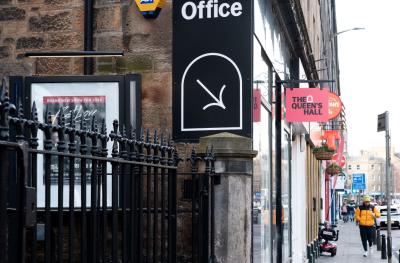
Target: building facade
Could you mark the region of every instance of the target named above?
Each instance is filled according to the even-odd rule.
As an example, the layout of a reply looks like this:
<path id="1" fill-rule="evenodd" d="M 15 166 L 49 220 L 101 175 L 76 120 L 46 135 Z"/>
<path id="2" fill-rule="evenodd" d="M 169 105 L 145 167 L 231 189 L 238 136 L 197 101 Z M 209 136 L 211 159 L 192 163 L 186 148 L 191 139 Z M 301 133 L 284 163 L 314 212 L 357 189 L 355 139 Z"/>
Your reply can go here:
<path id="1" fill-rule="evenodd" d="M 366 176 L 366 193 L 376 197 L 378 200 L 382 196 L 384 197 L 386 194 L 386 155 L 385 148 L 381 147 L 374 148 L 362 150 L 358 156 L 351 156 L 348 163 L 347 168 L 347 173 L 350 177 L 354 174 L 360 173 L 364 173 Z M 400 161 L 399 157 L 397 153 L 395 153 L 395 149 L 391 149 L 391 181 L 390 186 L 392 187 L 391 191 L 395 197 L 399 196 L 400 187 L 399 182 L 400 176 L 399 172 L 400 168 Z"/>
<path id="2" fill-rule="evenodd" d="M 253 163 L 253 203 L 252 254 L 254 263 L 275 262 L 304 262 L 307 257 L 307 245 L 315 244 L 318 234 L 318 224 L 325 219 L 331 208 L 330 195 L 333 182 L 324 172 L 325 164 L 315 158 L 311 150 L 321 142 L 310 137 L 314 131 L 337 129 L 343 115 L 325 125 L 302 123 L 291 124 L 280 118 L 277 112 L 284 114 L 284 109 L 277 109 L 276 99 L 279 94 L 284 102 L 284 87 L 276 87 L 277 80 L 298 79 L 316 80 L 321 79 L 336 80 L 332 83 L 320 83 L 320 87 L 326 87 L 340 96 L 339 74 L 336 37 L 335 0 L 308 1 L 304 0 L 254 0 L 253 71 L 253 90 L 260 90 L 260 120 L 253 122 L 253 149 L 259 152 Z M 149 20 L 145 19 L 132 1 L 120 0 L 102 0 L 94 2 L 93 43 L 89 48 L 95 50 L 124 50 L 124 57 L 93 59 L 93 75 L 108 75 L 136 73 L 141 74 L 141 125 L 145 128 L 158 129 L 165 134 L 172 132 L 172 29 L 172 1 L 167 1 L 157 19 Z M 30 76 L 83 75 L 85 70 L 83 58 L 28 58 L 23 55 L 28 51 L 83 50 L 86 46 L 84 1 L 74 0 L 65 1 L 49 0 L 27 1 L 3 0 L 0 4 L 0 76 L 11 76 L 15 75 Z M 178 145 L 182 151 L 190 151 L 191 146 L 183 143 Z M 300 87 L 317 87 L 316 83 Z M 185 253 L 183 244 L 181 250 Z"/>

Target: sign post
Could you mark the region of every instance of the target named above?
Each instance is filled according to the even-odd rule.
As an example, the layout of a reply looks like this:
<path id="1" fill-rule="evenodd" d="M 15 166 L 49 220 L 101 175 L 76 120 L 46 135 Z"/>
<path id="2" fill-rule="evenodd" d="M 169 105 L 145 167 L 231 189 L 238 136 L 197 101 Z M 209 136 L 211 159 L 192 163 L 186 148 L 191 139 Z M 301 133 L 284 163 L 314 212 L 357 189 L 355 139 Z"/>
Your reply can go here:
<path id="1" fill-rule="evenodd" d="M 248 0 L 193 1 L 187 0 L 173 1 L 173 136 L 175 141 L 196 141 L 201 137 L 224 131 L 235 133 L 242 136 L 251 137 L 252 133 L 252 64 L 253 48 L 252 1 Z"/>
<path id="2" fill-rule="evenodd" d="M 389 126 L 389 113 L 387 110 L 385 113 L 378 115 L 378 126 L 377 128 L 378 132 L 385 131 L 386 143 L 386 190 L 387 212 L 387 253 L 388 263 L 392 262 L 391 257 L 392 259 L 392 246 L 391 223 L 391 198 L 390 187 L 391 179 L 390 181 L 391 175 L 391 155 L 390 157 L 391 142 Z"/>

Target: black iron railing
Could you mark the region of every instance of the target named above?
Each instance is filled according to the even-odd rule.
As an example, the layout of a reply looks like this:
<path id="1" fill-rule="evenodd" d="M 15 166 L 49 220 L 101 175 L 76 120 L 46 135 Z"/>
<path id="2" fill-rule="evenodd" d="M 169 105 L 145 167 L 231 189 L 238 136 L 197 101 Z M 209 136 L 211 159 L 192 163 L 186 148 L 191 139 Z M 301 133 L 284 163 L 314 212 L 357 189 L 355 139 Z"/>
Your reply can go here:
<path id="1" fill-rule="evenodd" d="M 178 175 L 191 179 L 184 198 L 191 201 L 191 209 L 180 214 L 191 218 L 191 245 L 184 244 L 192 254 L 185 260 L 177 260 L 177 191 L 178 179 L 177 166 L 181 160 L 172 140 L 166 138 L 155 131 L 151 136 L 149 130 L 128 130 L 115 119 L 111 132 L 107 133 L 105 120 L 87 119 L 82 116 L 74 116 L 72 112 L 65 112 L 61 109 L 56 115 L 46 110 L 41 122 L 34 102 L 27 118 L 21 102 L 16 107 L 10 101 L 4 79 L 0 88 L 0 263 L 17 262 L 70 262 L 94 262 L 165 263 L 190 262 L 194 263 L 217 262 L 214 252 L 214 185 L 219 184 L 220 179 L 215 173 L 214 164 L 215 160 L 212 149 L 207 149 L 205 154 L 199 156 L 194 149 L 187 161 L 191 169 L 191 173 Z M 203 170 L 199 172 L 200 163 Z"/>
<path id="2" fill-rule="evenodd" d="M 176 216 L 177 167 L 179 158 L 172 141 L 162 136 L 160 140 L 156 131 L 151 137 L 148 129 L 145 135 L 142 129 L 137 135 L 133 130 L 128 133 L 115 119 L 111 133 L 107 134 L 105 121 L 101 120 L 99 126 L 95 117 L 89 122 L 83 118 L 69 113 L 69 119 L 63 111 L 56 117 L 49 112 L 45 114 L 44 122 L 39 122 L 37 109 L 34 102 L 28 119 L 24 115 L 24 110 L 21 103 L 16 107 L 10 103 L 4 80 L 0 90 L 0 255 L 0 262 L 176 262 Z M 38 175 L 43 177 L 44 191 L 36 193 Z M 44 196 L 44 207 L 37 207 L 37 196 Z M 15 205 L 9 203 L 9 195 L 14 195 L 16 201 Z M 112 144 L 111 157 L 107 145 L 110 140 Z M 14 185 L 17 192 L 12 193 L 7 190 Z M 13 158 L 17 161 L 16 169 L 12 168 Z M 15 170 L 15 180 L 10 180 Z M 44 235 L 40 234 L 43 227 Z M 44 161 L 38 164 L 39 159 Z"/>

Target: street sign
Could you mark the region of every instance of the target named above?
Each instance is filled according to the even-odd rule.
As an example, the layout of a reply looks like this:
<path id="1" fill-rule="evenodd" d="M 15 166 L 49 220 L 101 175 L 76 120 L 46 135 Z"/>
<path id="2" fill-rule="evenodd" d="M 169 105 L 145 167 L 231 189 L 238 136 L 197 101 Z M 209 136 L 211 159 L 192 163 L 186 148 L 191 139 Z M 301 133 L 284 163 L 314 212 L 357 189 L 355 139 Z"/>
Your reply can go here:
<path id="1" fill-rule="evenodd" d="M 365 174 L 353 174 L 352 176 L 353 180 L 352 184 L 353 190 L 365 190 L 366 188 Z"/>
<path id="2" fill-rule="evenodd" d="M 382 113 L 384 114 L 379 114 L 378 117 L 378 125 L 377 130 L 378 132 L 383 131 L 387 130 L 386 129 L 386 113 Z"/>
<path id="3" fill-rule="evenodd" d="M 195 1 L 182 0 L 173 2 L 173 124 L 173 136 L 175 141 L 197 141 L 200 137 L 225 131 L 234 133 L 251 138 L 252 94 L 252 42 L 253 38 L 252 29 L 252 1 L 244 0 L 230 1 L 226 0 L 216 1 Z"/>
<path id="4" fill-rule="evenodd" d="M 328 109 L 329 114 L 329 118 L 330 120 L 335 118 L 341 113 L 342 109 L 342 102 L 339 96 L 332 92 L 330 92 L 329 95 L 329 111 Z"/>
<path id="5" fill-rule="evenodd" d="M 339 162 L 338 158 L 339 156 L 336 152 L 332 157 L 332 161 L 336 163 L 338 165 L 343 168 L 346 166 L 346 156 L 342 154 L 341 156 L 341 160 Z"/>
<path id="6" fill-rule="evenodd" d="M 253 122 L 260 122 L 261 120 L 261 99 L 262 95 L 261 94 L 261 90 L 257 89 L 253 89 Z"/>

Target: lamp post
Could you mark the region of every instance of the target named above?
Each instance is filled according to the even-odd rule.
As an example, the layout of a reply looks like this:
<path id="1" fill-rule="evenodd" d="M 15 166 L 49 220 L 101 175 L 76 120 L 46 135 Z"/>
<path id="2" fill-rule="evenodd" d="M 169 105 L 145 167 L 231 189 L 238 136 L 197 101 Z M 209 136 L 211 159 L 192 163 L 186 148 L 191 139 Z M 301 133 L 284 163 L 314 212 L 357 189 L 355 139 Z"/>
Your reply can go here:
<path id="1" fill-rule="evenodd" d="M 365 28 L 363 27 L 356 27 L 349 29 L 337 32 L 336 34 L 335 32 L 333 36 L 335 37 L 340 34 L 351 31 L 361 30 L 365 30 Z"/>
<path id="2" fill-rule="evenodd" d="M 337 36 L 346 32 L 359 30 L 363 30 L 366 28 L 362 27 L 355 27 L 337 32 L 330 33 L 327 37 L 328 39 L 328 43 L 329 47 L 324 48 L 324 52 L 328 52 L 327 56 L 328 58 L 329 56 L 330 60 L 325 62 L 327 67 L 328 67 L 326 71 L 327 78 L 334 78 L 336 81 L 336 88 L 339 94 L 340 94 L 339 70 L 338 65 L 338 59 L 339 61 L 338 54 L 338 45 Z M 336 27 L 335 26 L 334 31 L 336 31 Z"/>
<path id="3" fill-rule="evenodd" d="M 387 212 L 387 255 L 388 263 L 392 262 L 391 257 L 392 259 L 392 245 L 391 224 L 391 195 L 390 190 L 391 190 L 390 186 L 391 178 L 391 163 L 390 165 L 391 159 L 390 153 L 391 145 L 391 139 L 389 127 L 389 113 L 387 110 L 385 113 L 378 115 L 378 132 L 385 131 L 386 145 L 386 190 Z"/>

